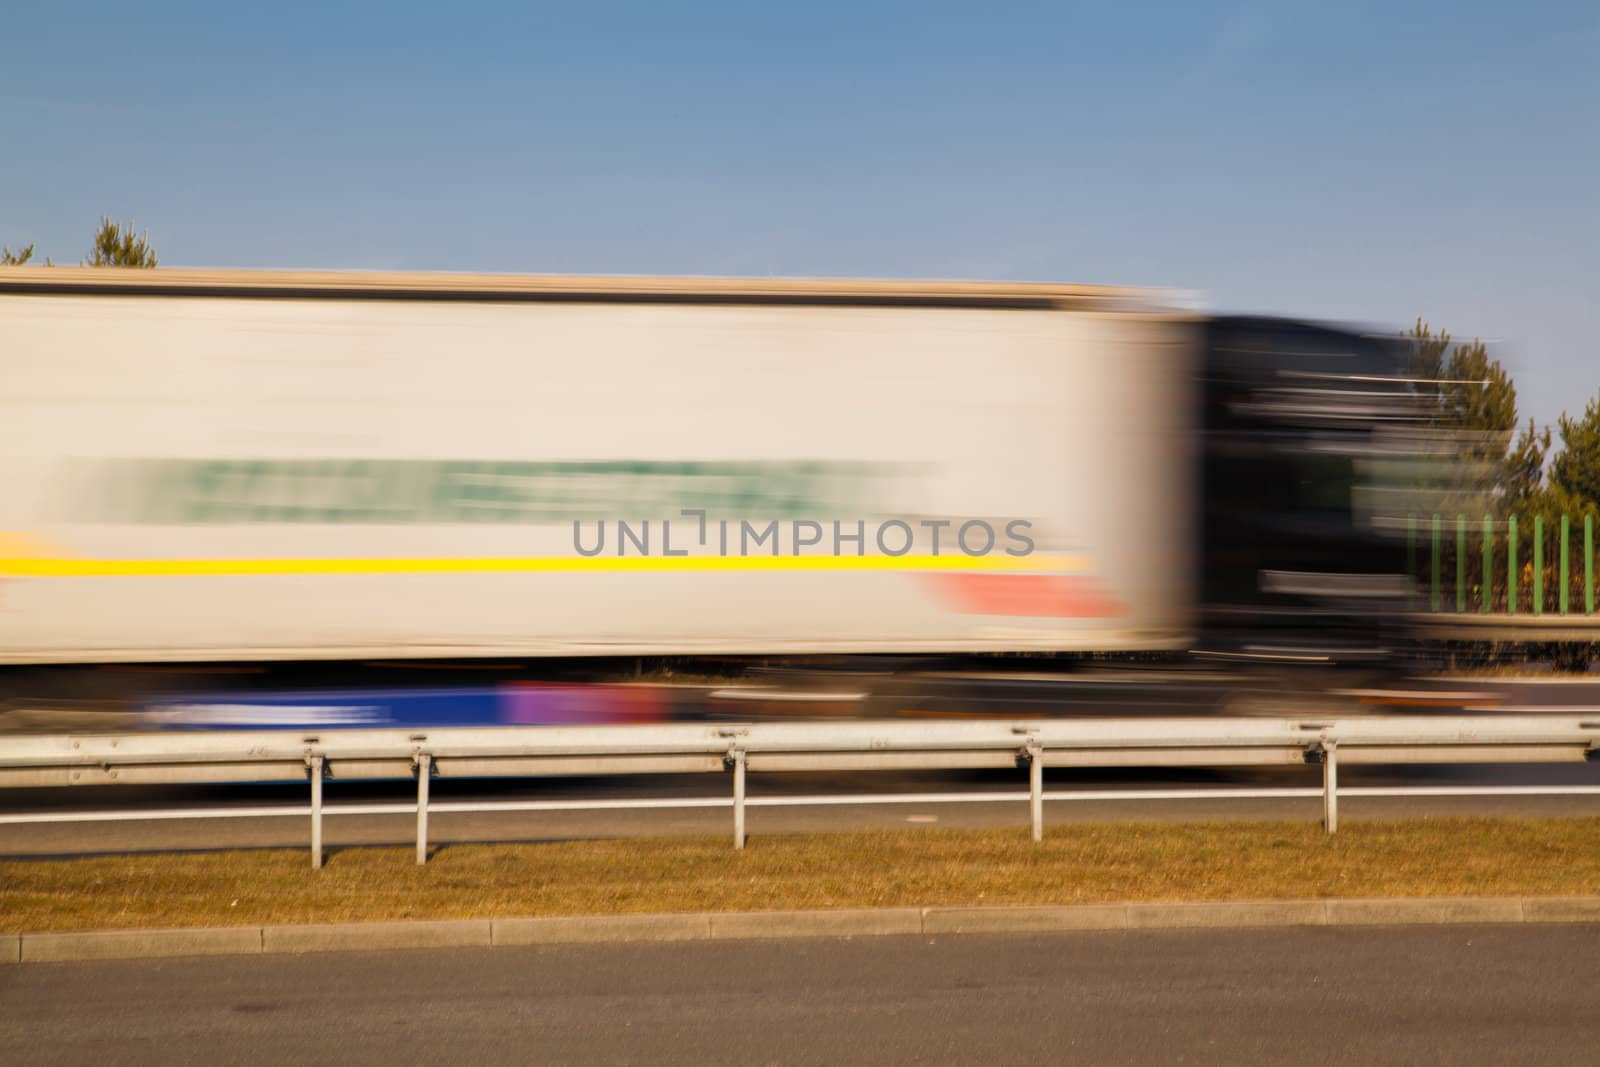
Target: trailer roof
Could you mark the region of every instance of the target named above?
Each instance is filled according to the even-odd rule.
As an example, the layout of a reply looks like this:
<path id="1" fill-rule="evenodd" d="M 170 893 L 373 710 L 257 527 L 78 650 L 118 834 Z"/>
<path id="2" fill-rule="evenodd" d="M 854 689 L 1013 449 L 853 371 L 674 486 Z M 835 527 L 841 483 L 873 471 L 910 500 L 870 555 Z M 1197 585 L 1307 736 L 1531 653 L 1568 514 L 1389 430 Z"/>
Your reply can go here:
<path id="1" fill-rule="evenodd" d="M 266 298 L 692 303 L 815 304 L 882 306 L 912 305 L 1127 311 L 1175 310 L 1172 293 L 1134 288 L 1043 283 L 828 279 L 588 276 L 552 276 L 497 274 L 103 268 L 93 267 L 0 267 L 0 293 L 259 297 Z"/>

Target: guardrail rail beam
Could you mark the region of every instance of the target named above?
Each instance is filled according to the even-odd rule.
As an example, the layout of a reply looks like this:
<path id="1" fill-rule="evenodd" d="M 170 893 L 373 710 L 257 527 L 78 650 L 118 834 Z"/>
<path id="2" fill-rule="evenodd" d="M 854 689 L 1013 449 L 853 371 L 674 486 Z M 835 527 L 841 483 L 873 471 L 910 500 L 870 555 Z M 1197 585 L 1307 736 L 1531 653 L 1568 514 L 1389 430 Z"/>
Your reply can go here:
<path id="1" fill-rule="evenodd" d="M 415 814 L 418 864 L 427 862 L 430 811 L 542 811 L 733 807 L 734 848 L 747 844 L 747 807 L 793 804 L 886 804 L 914 798 L 868 794 L 827 797 L 748 797 L 748 770 L 1018 769 L 1027 764 L 1028 790 L 989 794 L 918 794 L 915 802 L 1018 802 L 1026 795 L 1033 840 L 1043 840 L 1045 801 L 1317 795 L 1311 784 L 1276 790 L 1127 790 L 1045 793 L 1043 767 L 1231 767 L 1322 764 L 1323 825 L 1333 834 L 1338 826 L 1338 764 L 1578 762 L 1595 759 L 1600 743 L 1600 716 L 1501 714 L 1452 718 L 1371 717 L 1324 721 L 1242 718 L 916 722 L 777 722 L 730 726 L 660 724 L 631 726 L 443 728 L 419 735 L 396 730 L 340 729 L 309 738 L 285 731 L 13 737 L 0 747 L 0 786 L 310 780 L 310 807 L 222 807 L 151 811 L 0 813 L 0 824 L 310 815 L 312 867 L 322 867 L 324 814 Z M 732 772 L 732 795 L 651 799 L 430 802 L 433 775 L 486 775 L 661 773 L 663 766 L 679 773 Z M 416 775 L 415 803 L 324 806 L 324 778 L 403 780 Z M 1522 795 L 1530 793 L 1600 796 L 1600 784 L 1537 787 L 1349 788 L 1346 796 Z"/>

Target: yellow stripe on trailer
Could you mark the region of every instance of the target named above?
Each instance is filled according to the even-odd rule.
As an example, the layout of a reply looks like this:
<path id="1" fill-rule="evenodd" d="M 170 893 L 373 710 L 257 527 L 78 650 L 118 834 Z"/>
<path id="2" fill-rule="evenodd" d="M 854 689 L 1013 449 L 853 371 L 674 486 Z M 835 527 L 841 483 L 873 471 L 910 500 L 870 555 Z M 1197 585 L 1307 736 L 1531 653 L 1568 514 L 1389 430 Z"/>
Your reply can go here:
<path id="1" fill-rule="evenodd" d="M 726 557 L 711 556 L 665 557 L 446 557 L 214 559 L 86 559 L 32 555 L 19 555 L 0 559 L 0 576 L 21 578 L 202 576 L 518 573 L 596 573 L 766 572 L 781 571 L 814 572 L 893 572 L 1080 573 L 1090 569 L 1087 558 L 1074 556 L 970 556 L 960 555 Z"/>

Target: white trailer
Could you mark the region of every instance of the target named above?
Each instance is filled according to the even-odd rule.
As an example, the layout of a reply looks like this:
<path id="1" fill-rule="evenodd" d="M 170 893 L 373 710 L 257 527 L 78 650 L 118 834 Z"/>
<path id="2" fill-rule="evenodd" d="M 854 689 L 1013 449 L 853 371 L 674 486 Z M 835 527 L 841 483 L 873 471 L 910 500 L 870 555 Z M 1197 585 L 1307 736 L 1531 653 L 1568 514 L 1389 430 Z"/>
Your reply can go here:
<path id="1" fill-rule="evenodd" d="M 1194 627 L 1197 322 L 1130 291 L 1066 286 L 565 278 L 5 268 L 0 275 L 0 663 L 63 663 L 459 657 L 1181 649 Z"/>

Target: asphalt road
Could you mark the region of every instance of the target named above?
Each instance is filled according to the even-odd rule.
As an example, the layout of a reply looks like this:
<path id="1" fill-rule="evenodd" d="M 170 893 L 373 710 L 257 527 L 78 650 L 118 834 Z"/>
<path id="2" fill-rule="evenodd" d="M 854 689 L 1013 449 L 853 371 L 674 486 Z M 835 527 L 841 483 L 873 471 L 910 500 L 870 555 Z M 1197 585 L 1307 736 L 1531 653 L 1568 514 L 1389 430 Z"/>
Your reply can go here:
<path id="1" fill-rule="evenodd" d="M 1065 935 L 623 945 L 28 965 L 0 969 L 0 1046 L 14 1062 L 36 1064 L 362 1064 L 693 1063 L 786 1064 L 1032 1062 L 1114 1064 L 1574 1064 L 1593 1061 L 1600 1039 L 1600 926 L 1093 932 Z"/>

